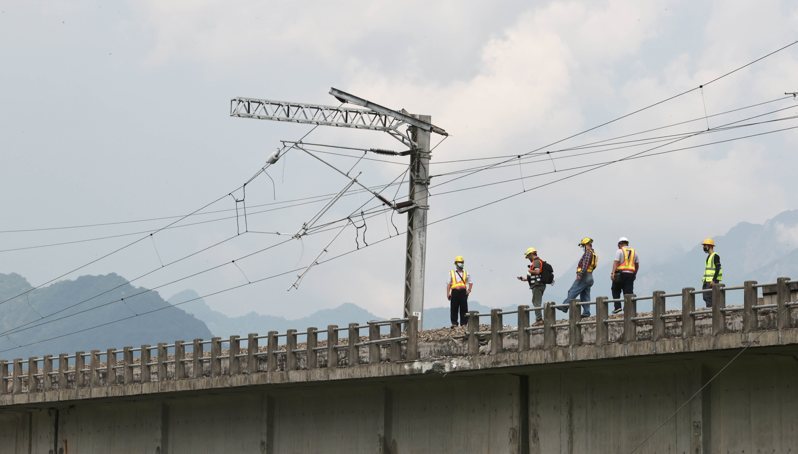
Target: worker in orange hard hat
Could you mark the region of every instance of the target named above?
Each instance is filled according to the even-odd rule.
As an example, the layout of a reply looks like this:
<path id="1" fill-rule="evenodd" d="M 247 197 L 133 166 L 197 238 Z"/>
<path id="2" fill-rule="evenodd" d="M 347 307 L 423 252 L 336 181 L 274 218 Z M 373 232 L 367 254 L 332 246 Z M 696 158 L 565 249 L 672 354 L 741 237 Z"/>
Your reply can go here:
<path id="1" fill-rule="evenodd" d="M 711 290 L 712 287 L 718 284 L 722 281 L 722 269 L 719 255 L 714 251 L 715 243 L 713 239 L 708 237 L 702 243 L 703 250 L 707 255 L 702 285 L 702 290 Z M 712 291 L 706 291 L 702 294 L 706 307 L 712 307 Z"/>
<path id="2" fill-rule="evenodd" d="M 451 326 L 454 327 L 458 326 L 458 313 L 459 315 L 459 325 L 466 325 L 467 321 L 468 305 L 467 301 L 473 287 L 473 283 L 469 274 L 464 267 L 464 259 L 461 255 L 454 258 L 455 269 L 450 271 L 447 283 L 447 298 L 450 302 L 450 310 Z"/>

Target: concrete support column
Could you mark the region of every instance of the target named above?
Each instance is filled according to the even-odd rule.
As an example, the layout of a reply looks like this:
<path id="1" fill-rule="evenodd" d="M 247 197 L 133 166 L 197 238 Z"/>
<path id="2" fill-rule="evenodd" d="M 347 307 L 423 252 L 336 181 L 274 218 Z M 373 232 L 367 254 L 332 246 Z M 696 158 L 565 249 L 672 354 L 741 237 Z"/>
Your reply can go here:
<path id="1" fill-rule="evenodd" d="M 468 354 L 474 356 L 479 354 L 479 340 L 477 334 L 479 327 L 479 319 L 478 312 L 474 311 L 470 311 L 468 316 L 467 323 L 467 340 Z"/>
<path id="2" fill-rule="evenodd" d="M 408 339 L 407 344 L 407 350 L 406 354 L 407 356 L 406 360 L 417 360 L 419 357 L 418 338 L 419 324 L 419 318 L 416 316 L 411 316 L 408 323 L 407 334 Z"/>
<path id="3" fill-rule="evenodd" d="M 401 340 L 395 340 L 390 343 L 388 350 L 388 357 L 391 362 L 396 362 L 401 360 Z M 401 337 L 401 321 L 397 319 L 392 319 L 390 325 L 390 337 L 394 339 Z"/>
<path id="4" fill-rule="evenodd" d="M 197 338 L 192 341 L 192 378 L 199 378 L 203 376 L 203 362 L 204 352 L 203 343 L 202 339 Z"/>
<path id="5" fill-rule="evenodd" d="M 175 340 L 175 347 L 174 360 L 175 364 L 174 368 L 175 374 L 174 380 L 181 380 L 187 377 L 186 373 L 185 360 L 185 348 L 184 341 L 180 340 Z"/>
<path id="6" fill-rule="evenodd" d="M 664 297 L 665 293 L 664 291 L 654 291 L 652 299 L 652 313 L 653 317 L 652 334 L 652 340 L 656 341 L 665 337 L 665 320 L 662 318 L 665 313 L 666 302 Z"/>
<path id="7" fill-rule="evenodd" d="M 43 373 L 42 382 L 43 390 L 46 391 L 52 389 L 53 385 L 52 373 L 53 371 L 53 359 L 52 355 L 45 355 L 43 361 Z"/>
<path id="8" fill-rule="evenodd" d="M 578 324 L 581 318 L 581 308 L 578 304 L 578 300 L 571 300 L 569 303 L 569 323 L 568 327 L 569 333 L 569 346 L 577 346 L 581 344 L 581 330 Z"/>
<path id="9" fill-rule="evenodd" d="M 22 358 L 15 358 L 13 361 L 13 370 L 12 383 L 13 381 L 12 392 L 13 394 L 17 394 L 21 392 L 22 388 Z"/>
<path id="10" fill-rule="evenodd" d="M 85 384 L 84 374 L 85 362 L 84 352 L 78 351 L 75 355 L 74 383 L 77 388 L 83 387 Z"/>
<path id="11" fill-rule="evenodd" d="M 151 381 L 151 369 L 150 365 L 151 359 L 151 346 L 147 344 L 143 344 L 141 347 L 140 358 L 140 378 L 142 383 L 147 383 Z"/>
<path id="12" fill-rule="evenodd" d="M 501 332 L 503 328 L 503 317 L 501 309 L 491 309 L 491 353 L 495 354 L 503 352 L 503 336 Z"/>
<path id="13" fill-rule="evenodd" d="M 113 348 L 109 348 L 106 352 L 106 385 L 113 385 L 117 384 L 117 376 L 116 372 L 117 360 L 117 350 Z"/>
<path id="14" fill-rule="evenodd" d="M 286 371 L 295 370 L 297 369 L 297 360 L 295 351 L 297 346 L 297 331 L 294 329 L 287 329 L 286 332 Z"/>
<path id="15" fill-rule="evenodd" d="M 28 360 L 28 375 L 27 379 L 28 383 L 28 392 L 30 393 L 39 391 L 38 380 L 36 376 L 38 373 L 38 368 L 37 357 L 30 357 Z"/>
<path id="16" fill-rule="evenodd" d="M 717 335 L 726 332 L 725 313 L 723 310 L 725 307 L 725 293 L 724 284 L 717 284 L 712 287 L 712 318 L 713 334 Z"/>
<path id="17" fill-rule="evenodd" d="M 609 313 L 607 299 L 607 297 L 598 297 L 596 300 L 596 324 L 595 333 L 596 337 L 595 342 L 596 346 L 606 345 L 608 342 L 608 326 L 607 322 Z"/>
<path id="18" fill-rule="evenodd" d="M 757 303 L 757 281 L 745 281 L 744 283 L 743 320 L 742 328 L 744 333 L 749 333 L 756 329 L 757 325 L 757 316 L 754 307 Z"/>
<path id="19" fill-rule="evenodd" d="M 267 370 L 270 372 L 277 371 L 278 367 L 277 359 L 276 354 L 278 347 L 278 331 L 269 331 L 267 335 Z"/>
<path id="20" fill-rule="evenodd" d="M 8 361 L 4 360 L 0 360 L 0 394 L 7 394 L 10 392 L 9 387 L 9 382 L 11 378 L 9 372 L 9 366 Z"/>
<path id="21" fill-rule="evenodd" d="M 634 319 L 637 315 L 637 304 L 636 295 L 633 294 L 629 295 L 624 295 L 624 329 L 623 342 L 631 342 L 636 340 L 637 330 L 637 325 Z"/>
<path id="22" fill-rule="evenodd" d="M 348 362 L 349 366 L 355 366 L 359 364 L 359 357 L 358 348 L 357 344 L 359 343 L 359 329 L 357 323 L 350 323 L 348 326 L 348 344 L 347 348 L 348 354 Z"/>
<path id="23" fill-rule="evenodd" d="M 682 337 L 685 338 L 691 337 L 695 335 L 695 319 L 692 314 L 695 310 L 695 299 L 694 288 L 683 288 L 682 293 Z"/>
<path id="24" fill-rule="evenodd" d="M 790 295 L 789 286 L 790 278 L 786 277 L 779 277 L 777 280 L 777 326 L 779 330 L 790 328 L 791 324 L 790 319 L 790 309 L 786 304 L 790 299 Z"/>
<path id="25" fill-rule="evenodd" d="M 258 372 L 258 364 L 257 355 L 259 346 L 258 345 L 258 333 L 249 333 L 247 337 L 247 374 L 253 374 Z"/>
<path id="26" fill-rule="evenodd" d="M 338 325 L 328 325 L 327 330 L 327 368 L 337 368 L 339 364 L 338 363 L 338 353 L 336 348 L 338 345 Z"/>
<path id="27" fill-rule="evenodd" d="M 58 389 L 66 389 L 68 386 L 67 371 L 68 373 L 68 355 L 64 353 L 59 354 L 58 369 Z"/>
<path id="28" fill-rule="evenodd" d="M 158 343 L 156 351 L 157 351 L 157 377 L 159 382 L 167 381 L 168 377 L 167 363 L 168 359 L 168 349 L 166 343 Z"/>
<path id="29" fill-rule="evenodd" d="M 94 387 L 99 385 L 99 380 L 100 350 L 91 350 L 89 357 L 89 386 Z"/>
<path id="30" fill-rule="evenodd" d="M 377 323 L 373 322 L 368 322 L 369 341 L 370 341 L 368 348 L 369 356 L 369 364 L 376 364 L 380 362 L 380 346 L 377 342 L 380 338 L 380 327 Z"/>
<path id="31" fill-rule="evenodd" d="M 518 324 L 518 351 L 524 351 L 529 349 L 529 332 L 526 330 L 529 326 L 529 305 L 519 305 L 517 310 Z"/>
<path id="32" fill-rule="evenodd" d="M 240 336 L 236 335 L 232 335 L 229 339 L 228 358 L 228 374 L 232 376 L 240 374 L 241 370 L 240 365 L 240 359 L 238 355 L 240 354 Z"/>
<path id="33" fill-rule="evenodd" d="M 316 327 L 307 327 L 306 356 L 306 365 L 307 369 L 314 369 L 318 367 L 318 356 L 316 350 L 317 345 L 318 341 L 318 331 Z"/>
<path id="34" fill-rule="evenodd" d="M 221 337 L 212 337 L 210 350 L 211 356 L 210 361 L 211 377 L 218 377 L 222 374 L 221 359 L 222 348 L 221 343 Z"/>
<path id="35" fill-rule="evenodd" d="M 556 326 L 555 328 L 556 321 L 554 304 L 550 302 L 544 305 L 544 348 L 552 348 L 556 346 Z"/>

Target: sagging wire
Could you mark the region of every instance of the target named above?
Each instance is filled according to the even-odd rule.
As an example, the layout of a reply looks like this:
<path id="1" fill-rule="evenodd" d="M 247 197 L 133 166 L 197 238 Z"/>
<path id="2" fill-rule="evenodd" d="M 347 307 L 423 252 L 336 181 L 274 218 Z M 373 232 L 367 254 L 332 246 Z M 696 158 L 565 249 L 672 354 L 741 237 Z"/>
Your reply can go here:
<path id="1" fill-rule="evenodd" d="M 355 228 L 355 233 L 356 249 L 359 250 L 360 246 L 358 239 L 360 233 L 360 229 L 363 228 L 363 239 L 364 247 L 368 247 L 368 243 L 366 240 L 367 224 L 364 213 L 361 209 L 360 213 L 362 222 L 362 225 L 358 226 L 350 217 L 349 220 Z"/>
<path id="2" fill-rule="evenodd" d="M 699 86 L 705 116 L 704 116 L 706 123 L 707 127 L 707 131 L 711 129 L 710 126 L 708 119 L 706 104 L 705 99 L 704 88 L 703 84 Z"/>
<path id="3" fill-rule="evenodd" d="M 253 282 L 248 278 L 248 276 L 247 275 L 241 267 L 236 261 L 237 260 L 232 260 L 232 262 L 231 262 L 240 272 L 249 285 L 250 284 Z"/>
<path id="4" fill-rule="evenodd" d="M 520 180 L 520 181 L 522 185 L 522 189 L 525 193 L 526 191 L 523 170 L 521 163 L 521 155 L 518 155 L 518 162 L 517 160 L 519 170 Z"/>
<path id="5" fill-rule="evenodd" d="M 162 268 L 164 267 L 164 264 L 155 242 L 154 235 L 151 233 L 150 235 L 151 243 L 154 249 L 156 255 Z"/>
<path id="6" fill-rule="evenodd" d="M 359 174 L 348 183 L 331 199 L 328 202 L 320 211 L 309 220 L 303 224 L 299 231 L 294 236 L 295 239 L 300 238 L 308 233 L 308 232 L 320 219 L 357 181 L 357 177 L 359 177 L 360 173 Z"/>
<path id="7" fill-rule="evenodd" d="M 328 252 L 328 248 L 332 245 L 349 225 L 352 224 L 354 225 L 351 219 L 347 218 L 348 222 L 341 227 L 338 232 L 333 238 L 322 250 L 310 264 L 303 270 L 301 274 L 297 275 L 297 279 L 295 281 L 286 291 L 291 291 L 291 289 L 298 289 L 301 282 L 310 270 L 315 266 L 319 264 L 319 260 L 322 256 Z"/>
<path id="8" fill-rule="evenodd" d="M 395 193 L 393 199 L 395 201 L 399 191 L 404 182 L 404 180 L 410 170 L 409 167 L 402 174 L 401 179 L 398 185 Z M 400 235 L 398 229 L 393 220 L 394 215 L 396 210 L 391 210 L 390 222 L 393 226 L 397 236 Z M 442 142 L 443 138 L 441 141 Z"/>
<path id="9" fill-rule="evenodd" d="M 28 307 L 35 313 L 39 316 L 39 319 L 41 319 L 45 317 L 31 304 L 30 299 L 29 293 L 26 294 L 27 303 Z"/>
<path id="10" fill-rule="evenodd" d="M 229 194 L 233 199 L 235 203 L 236 232 L 238 236 L 242 233 L 241 228 L 240 221 L 241 215 L 239 211 L 239 204 L 242 204 L 242 208 L 244 220 L 244 225 L 245 233 L 248 229 L 248 224 L 246 206 L 246 183 L 242 188 L 242 198 L 238 199 L 232 192 Z"/>

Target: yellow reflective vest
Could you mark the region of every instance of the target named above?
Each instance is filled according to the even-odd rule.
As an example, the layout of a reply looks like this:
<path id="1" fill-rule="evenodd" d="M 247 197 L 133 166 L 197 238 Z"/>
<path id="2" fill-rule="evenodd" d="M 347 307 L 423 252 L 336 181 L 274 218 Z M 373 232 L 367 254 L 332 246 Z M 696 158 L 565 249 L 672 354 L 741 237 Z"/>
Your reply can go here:
<path id="1" fill-rule="evenodd" d="M 450 270 L 451 280 L 451 284 L 450 289 L 465 289 L 467 284 L 467 280 L 468 278 L 467 273 L 464 269 L 462 272 L 462 278 L 460 281 L 460 277 L 455 270 Z"/>
<path id="2" fill-rule="evenodd" d="M 715 272 L 716 268 L 714 259 L 717 254 L 713 252 L 706 258 L 705 269 L 705 274 L 704 272 L 703 282 L 712 282 L 715 276 Z M 722 277 L 722 265 L 718 272 L 717 277 L 717 281 L 721 283 Z"/>

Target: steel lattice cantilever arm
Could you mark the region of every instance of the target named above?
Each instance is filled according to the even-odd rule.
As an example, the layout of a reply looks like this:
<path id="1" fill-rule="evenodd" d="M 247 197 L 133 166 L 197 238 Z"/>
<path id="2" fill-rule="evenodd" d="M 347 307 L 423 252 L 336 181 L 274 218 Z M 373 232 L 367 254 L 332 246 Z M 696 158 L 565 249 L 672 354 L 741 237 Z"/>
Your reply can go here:
<path id="1" fill-rule="evenodd" d="M 410 147 L 414 145 L 409 137 L 399 129 L 403 126 L 409 126 L 405 121 L 386 114 L 364 109 L 338 107 L 240 97 L 231 99 L 230 115 L 236 117 L 281 121 L 382 131 L 387 132 Z"/>

